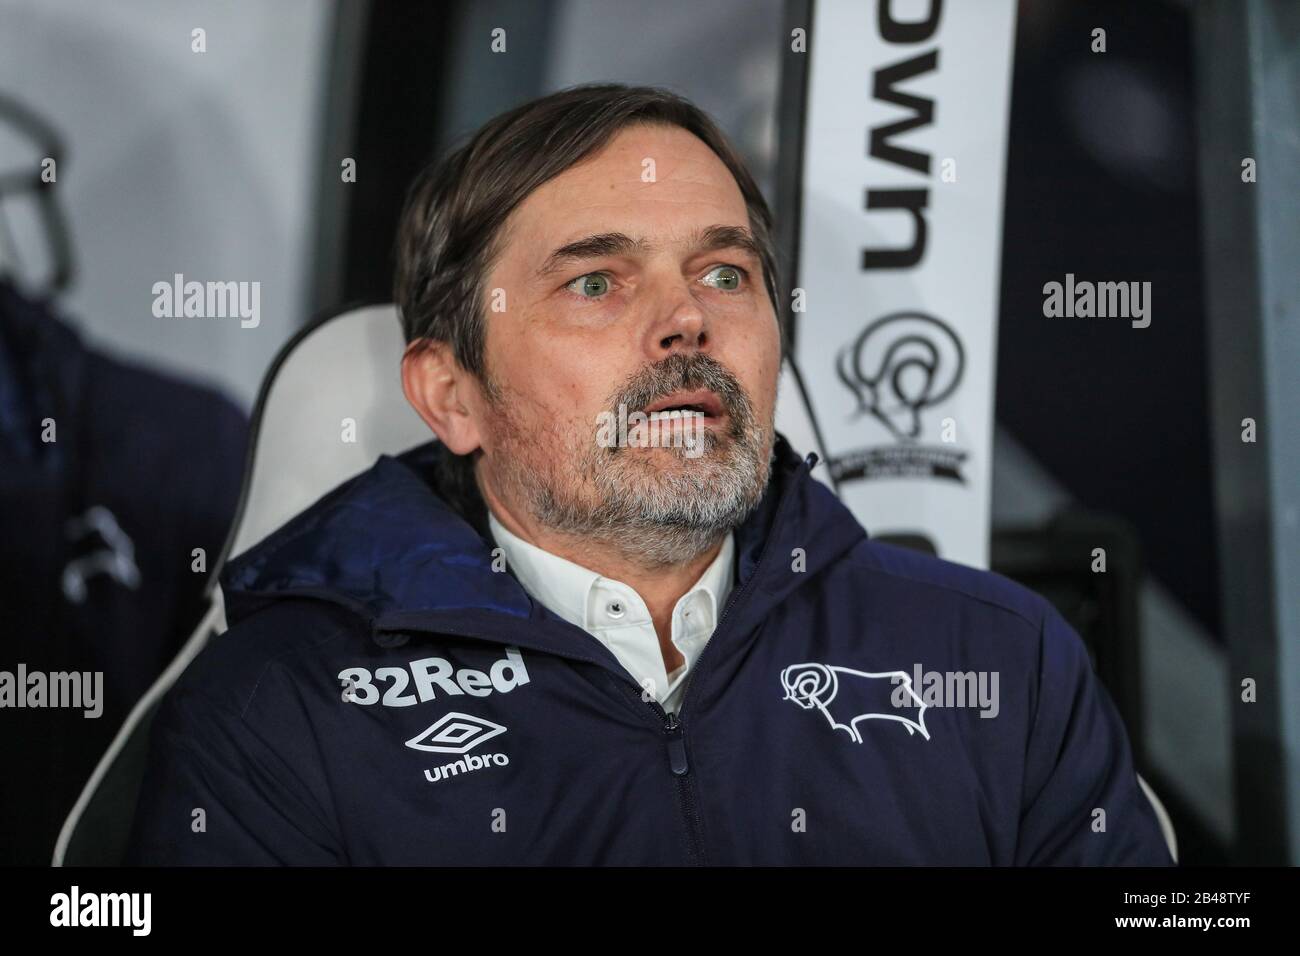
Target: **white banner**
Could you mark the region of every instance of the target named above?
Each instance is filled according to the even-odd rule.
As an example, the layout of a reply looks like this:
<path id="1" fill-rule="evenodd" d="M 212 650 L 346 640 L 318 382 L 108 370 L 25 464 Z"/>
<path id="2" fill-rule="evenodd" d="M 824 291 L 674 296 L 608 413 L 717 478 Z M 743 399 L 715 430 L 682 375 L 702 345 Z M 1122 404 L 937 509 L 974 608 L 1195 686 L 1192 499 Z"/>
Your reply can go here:
<path id="1" fill-rule="evenodd" d="M 871 534 L 923 534 L 942 557 L 983 568 L 988 564 L 994 373 L 1007 120 L 1014 33 L 1015 0 L 910 0 L 814 0 L 804 138 L 801 229 L 794 317 L 795 353 L 842 498 Z"/>

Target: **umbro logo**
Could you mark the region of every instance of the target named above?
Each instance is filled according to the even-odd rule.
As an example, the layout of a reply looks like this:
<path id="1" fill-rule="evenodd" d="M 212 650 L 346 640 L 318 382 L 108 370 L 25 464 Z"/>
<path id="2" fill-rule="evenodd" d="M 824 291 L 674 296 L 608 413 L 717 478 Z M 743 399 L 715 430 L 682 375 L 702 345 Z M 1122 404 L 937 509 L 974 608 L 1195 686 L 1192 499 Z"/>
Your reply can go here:
<path id="1" fill-rule="evenodd" d="M 448 712 L 418 735 L 406 741 L 405 745 L 413 749 L 432 752 L 463 754 L 473 749 L 482 743 L 507 731 L 504 726 L 484 718 L 457 712 Z"/>
<path id="2" fill-rule="evenodd" d="M 505 727 L 487 719 L 457 712 L 449 712 L 420 734 L 406 742 L 406 746 L 414 749 L 433 752 L 463 754 L 484 742 L 505 732 Z M 502 753 L 471 754 L 446 764 L 426 770 L 425 777 L 429 782 L 437 782 L 477 770 L 510 764 L 508 756 Z"/>

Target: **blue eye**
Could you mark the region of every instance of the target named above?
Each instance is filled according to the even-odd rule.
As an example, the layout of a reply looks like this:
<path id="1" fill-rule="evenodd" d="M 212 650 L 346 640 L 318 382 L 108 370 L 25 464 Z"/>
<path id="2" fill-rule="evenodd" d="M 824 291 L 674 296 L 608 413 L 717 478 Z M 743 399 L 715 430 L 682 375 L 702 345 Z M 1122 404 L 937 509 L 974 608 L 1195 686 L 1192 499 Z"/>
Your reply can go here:
<path id="1" fill-rule="evenodd" d="M 608 292 L 610 284 L 608 278 L 601 273 L 591 273 L 579 277 L 567 284 L 566 288 L 585 298 L 598 298 Z"/>
<path id="2" fill-rule="evenodd" d="M 725 265 L 716 267 L 706 274 L 705 280 L 706 284 L 712 285 L 724 291 L 737 291 L 743 279 L 744 270 L 734 266 Z M 710 276 L 717 276 L 713 281 L 708 281 Z"/>

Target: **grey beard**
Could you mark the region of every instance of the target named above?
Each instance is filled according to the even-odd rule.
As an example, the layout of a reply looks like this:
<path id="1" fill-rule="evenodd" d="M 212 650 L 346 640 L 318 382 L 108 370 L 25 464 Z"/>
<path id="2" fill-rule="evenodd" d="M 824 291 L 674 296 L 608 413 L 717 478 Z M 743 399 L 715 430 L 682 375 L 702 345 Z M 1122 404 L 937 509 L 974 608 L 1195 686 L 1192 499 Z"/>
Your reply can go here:
<path id="1" fill-rule="evenodd" d="M 679 389 L 708 388 L 720 396 L 728 416 L 728 444 L 722 445 L 714 433 L 703 431 L 703 453 L 690 458 L 686 448 L 658 448 L 652 453 L 677 455 L 686 461 L 686 467 L 656 471 L 649 463 L 636 461 L 637 449 L 599 447 L 592 436 L 552 444 L 550 454 L 514 422 L 507 403 L 498 404 L 501 422 L 512 446 L 498 463 L 501 473 L 538 522 L 562 534 L 610 546 L 627 561 L 649 569 L 686 563 L 702 555 L 741 524 L 761 499 L 771 474 L 774 422 L 759 423 L 747 396 L 732 375 L 711 357 L 677 355 L 646 370 L 608 403 L 612 407 L 643 408 L 657 397 Z M 595 495 L 584 496 L 574 491 L 557 470 L 528 462 L 528 457 L 555 459 L 553 448 L 570 445 L 564 457 L 589 479 Z"/>
<path id="2" fill-rule="evenodd" d="M 594 475 L 600 503 L 594 505 L 557 495 L 551 486 L 536 483 L 527 489 L 531 509 L 538 520 L 556 531 L 582 539 L 598 541 L 615 549 L 625 560 L 649 568 L 683 564 L 701 556 L 742 523 L 761 498 L 771 472 L 771 445 L 764 450 L 760 435 L 758 446 L 733 444 L 728 460 L 699 467 L 702 459 L 688 459 L 693 465 L 681 474 L 662 474 L 644 481 L 629 480 L 615 468 L 597 468 Z M 705 459 L 717 441 L 711 436 L 707 437 Z M 663 452 L 685 456 L 679 448 Z"/>

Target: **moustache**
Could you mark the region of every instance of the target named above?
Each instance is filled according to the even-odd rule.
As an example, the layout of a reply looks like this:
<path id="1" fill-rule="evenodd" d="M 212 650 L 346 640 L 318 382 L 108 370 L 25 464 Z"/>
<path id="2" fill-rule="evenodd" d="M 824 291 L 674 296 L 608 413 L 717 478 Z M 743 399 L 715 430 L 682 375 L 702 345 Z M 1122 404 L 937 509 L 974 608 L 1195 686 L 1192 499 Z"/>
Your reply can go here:
<path id="1" fill-rule="evenodd" d="M 716 395 L 728 419 L 730 435 L 735 438 L 740 438 L 753 419 L 752 404 L 745 389 L 733 373 L 715 359 L 703 353 L 687 354 L 677 353 L 644 368 L 630 378 L 609 403 L 613 409 L 623 408 L 643 411 L 656 401 L 680 391 L 708 390 Z"/>

